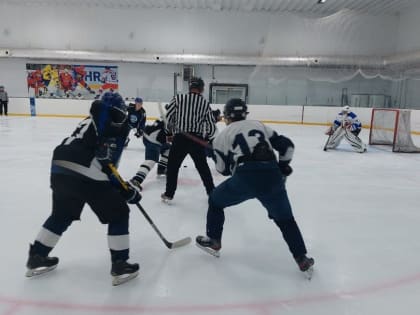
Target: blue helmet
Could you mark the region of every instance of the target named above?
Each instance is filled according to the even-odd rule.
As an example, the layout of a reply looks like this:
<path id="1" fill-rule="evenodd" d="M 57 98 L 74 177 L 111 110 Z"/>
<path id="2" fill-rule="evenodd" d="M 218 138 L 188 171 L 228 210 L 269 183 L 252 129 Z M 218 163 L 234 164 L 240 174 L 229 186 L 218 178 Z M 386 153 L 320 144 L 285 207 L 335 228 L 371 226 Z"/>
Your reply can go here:
<path id="1" fill-rule="evenodd" d="M 110 113 L 111 120 L 114 125 L 121 125 L 126 121 L 127 117 L 127 107 L 121 95 L 117 93 L 107 92 L 105 93 L 104 93 L 101 99 L 103 105 L 104 105 L 109 109 Z"/>
<path id="2" fill-rule="evenodd" d="M 135 103 L 143 103 L 143 102 L 142 98 L 138 97 L 135 98 Z"/>
<path id="3" fill-rule="evenodd" d="M 117 93 L 107 92 L 102 95 L 101 99 L 105 106 L 114 107 L 122 109 L 126 109 L 126 106 L 124 101 L 121 95 Z"/>

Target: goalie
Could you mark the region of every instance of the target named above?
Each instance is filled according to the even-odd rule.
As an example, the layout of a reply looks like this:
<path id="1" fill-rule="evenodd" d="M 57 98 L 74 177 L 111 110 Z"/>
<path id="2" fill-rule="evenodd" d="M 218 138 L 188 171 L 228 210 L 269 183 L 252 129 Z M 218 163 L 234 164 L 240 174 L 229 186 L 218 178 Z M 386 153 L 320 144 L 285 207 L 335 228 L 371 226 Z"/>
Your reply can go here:
<path id="1" fill-rule="evenodd" d="M 327 151 L 329 149 L 334 149 L 340 144 L 342 139 L 345 138 L 356 152 L 363 153 L 367 150 L 366 146 L 358 136 L 362 129 L 362 125 L 360 121 L 355 113 L 351 111 L 349 106 L 344 106 L 341 111 L 337 116 L 334 121 L 332 126 L 327 130 L 325 134 L 329 136 L 326 144 L 324 147 L 324 151 Z"/>

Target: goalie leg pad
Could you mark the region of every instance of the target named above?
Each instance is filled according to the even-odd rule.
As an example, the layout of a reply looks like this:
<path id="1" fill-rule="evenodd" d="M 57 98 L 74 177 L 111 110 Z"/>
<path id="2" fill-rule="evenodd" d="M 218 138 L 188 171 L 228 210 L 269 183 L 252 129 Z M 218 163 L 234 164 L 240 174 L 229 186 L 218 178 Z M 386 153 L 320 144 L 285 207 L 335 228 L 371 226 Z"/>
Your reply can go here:
<path id="1" fill-rule="evenodd" d="M 366 146 L 358 136 L 357 136 L 349 130 L 346 129 L 345 132 L 345 137 L 346 139 L 356 152 L 362 153 L 367 151 Z"/>
<path id="2" fill-rule="evenodd" d="M 345 135 L 345 130 L 341 127 L 339 127 L 330 138 L 327 144 L 326 148 L 329 149 L 333 149 L 337 147 L 341 142 L 341 141 Z"/>

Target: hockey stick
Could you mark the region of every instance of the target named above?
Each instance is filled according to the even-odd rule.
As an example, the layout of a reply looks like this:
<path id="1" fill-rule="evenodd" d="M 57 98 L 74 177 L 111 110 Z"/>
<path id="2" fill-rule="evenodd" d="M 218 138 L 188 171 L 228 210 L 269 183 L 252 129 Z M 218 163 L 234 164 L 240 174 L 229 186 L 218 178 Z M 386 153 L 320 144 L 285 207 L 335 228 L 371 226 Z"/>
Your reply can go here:
<path id="1" fill-rule="evenodd" d="M 182 132 L 181 134 L 193 141 L 202 146 L 209 149 L 213 150 L 213 147 L 206 141 L 205 140 L 191 134 L 186 132 Z"/>
<path id="2" fill-rule="evenodd" d="M 136 203 L 136 205 L 141 212 L 160 238 L 165 244 L 169 249 L 171 249 L 181 247 L 186 245 L 190 243 L 191 241 L 191 237 L 186 237 L 180 240 L 174 242 L 170 242 L 165 238 L 149 216 L 144 209 L 140 204 L 141 203 Z M 108 164 L 109 167 L 113 174 L 118 180 L 122 187 L 126 190 L 128 190 L 128 188 L 127 184 L 122 178 L 119 174 L 117 170 L 112 164 Z"/>
<path id="3" fill-rule="evenodd" d="M 333 132 L 332 134 L 330 130 L 330 134 L 329 137 L 328 137 L 326 142 L 323 148 L 324 151 L 327 151 L 327 146 L 331 137 L 333 134 Z"/>
<path id="4" fill-rule="evenodd" d="M 158 104 L 159 115 L 160 113 L 161 118 L 165 125 L 166 127 L 166 114 L 163 109 L 162 104 L 160 101 Z"/>

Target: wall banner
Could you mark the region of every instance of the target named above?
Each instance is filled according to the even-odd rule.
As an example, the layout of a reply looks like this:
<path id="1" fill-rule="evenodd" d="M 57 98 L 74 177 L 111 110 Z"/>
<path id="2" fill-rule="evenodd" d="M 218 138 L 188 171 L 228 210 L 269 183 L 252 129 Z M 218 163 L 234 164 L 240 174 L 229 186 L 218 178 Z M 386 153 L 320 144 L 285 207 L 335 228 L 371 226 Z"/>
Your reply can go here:
<path id="1" fill-rule="evenodd" d="M 39 98 L 63 98 L 92 99 L 99 98 L 102 93 L 109 91 L 118 92 L 118 66 L 84 65 L 54 64 L 32 64 L 26 64 L 28 92 L 29 96 Z"/>

